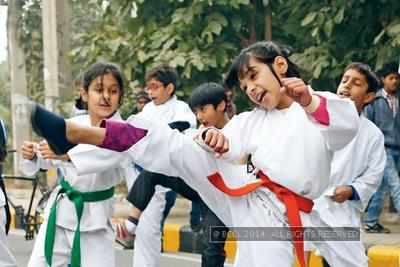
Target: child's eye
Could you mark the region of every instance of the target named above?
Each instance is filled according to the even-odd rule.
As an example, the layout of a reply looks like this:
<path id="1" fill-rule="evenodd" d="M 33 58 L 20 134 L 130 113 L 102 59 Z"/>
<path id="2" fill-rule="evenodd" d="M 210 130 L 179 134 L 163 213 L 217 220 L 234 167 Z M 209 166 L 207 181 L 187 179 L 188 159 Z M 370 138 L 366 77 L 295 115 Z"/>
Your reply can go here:
<path id="1" fill-rule="evenodd" d="M 257 73 L 255 72 L 254 72 L 250 74 L 250 79 L 253 80 L 257 77 Z"/>

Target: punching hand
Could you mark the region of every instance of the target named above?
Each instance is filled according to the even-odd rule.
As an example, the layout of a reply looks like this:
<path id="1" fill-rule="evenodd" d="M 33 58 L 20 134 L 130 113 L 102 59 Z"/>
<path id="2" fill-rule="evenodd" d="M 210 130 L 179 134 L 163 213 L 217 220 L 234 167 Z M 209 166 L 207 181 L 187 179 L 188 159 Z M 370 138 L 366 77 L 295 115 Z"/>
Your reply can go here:
<path id="1" fill-rule="evenodd" d="M 39 142 L 38 149 L 38 151 L 43 158 L 43 159 L 60 160 L 65 160 L 65 161 L 69 160 L 69 159 L 68 155 L 58 155 L 53 152 L 46 140 L 41 140 L 43 141 Z"/>
<path id="2" fill-rule="evenodd" d="M 283 78 L 281 81 L 282 84 L 281 93 L 285 93 L 295 101 L 304 107 L 308 106 L 311 102 L 312 100 L 312 96 L 310 91 L 308 85 L 305 84 L 303 80 L 300 79 L 295 77 L 290 77 L 292 78 Z"/>
<path id="3" fill-rule="evenodd" d="M 37 144 L 36 142 L 24 141 L 23 146 L 22 144 L 21 150 L 23 158 L 29 160 L 33 160 L 35 156 L 35 151 Z"/>
<path id="4" fill-rule="evenodd" d="M 223 154 L 229 150 L 229 144 L 228 140 L 221 132 L 216 129 L 211 128 L 204 132 L 202 137 L 204 141 L 204 142 L 209 148 L 215 152 L 215 157 L 219 157 Z"/>
<path id="5" fill-rule="evenodd" d="M 52 151 L 48 144 L 46 140 L 42 140 L 39 144 L 38 150 L 40 154 L 41 154 L 44 159 L 54 159 L 56 158 L 56 154 Z"/>

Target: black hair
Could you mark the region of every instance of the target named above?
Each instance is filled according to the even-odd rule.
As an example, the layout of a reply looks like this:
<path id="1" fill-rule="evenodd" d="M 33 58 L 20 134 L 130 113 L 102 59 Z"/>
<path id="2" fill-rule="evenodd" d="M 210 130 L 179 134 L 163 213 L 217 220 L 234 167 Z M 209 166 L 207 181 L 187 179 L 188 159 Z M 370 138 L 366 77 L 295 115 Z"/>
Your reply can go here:
<path id="1" fill-rule="evenodd" d="M 226 86 L 225 82 L 223 85 L 225 92 L 230 92 L 230 91 L 234 92 L 234 88 L 232 87 L 230 87 Z"/>
<path id="2" fill-rule="evenodd" d="M 171 84 L 174 86 L 174 90 L 172 94 L 173 95 L 177 89 L 178 87 L 178 75 L 176 69 L 166 64 L 162 64 L 154 68 L 147 72 L 146 77 L 146 81 L 149 81 L 150 79 L 154 79 L 162 83 L 165 87 Z"/>
<path id="3" fill-rule="evenodd" d="M 398 71 L 399 67 L 397 64 L 398 63 L 391 62 L 386 64 L 381 68 L 381 69 L 377 71 L 378 75 L 383 78 L 391 74 L 395 74 L 399 75 Z"/>
<path id="4" fill-rule="evenodd" d="M 85 101 L 84 102 L 80 93 L 80 89 L 82 88 L 83 80 L 82 78 L 83 74 L 81 73 L 80 72 L 74 80 L 73 83 L 74 90 L 77 90 L 79 93 L 79 97 L 77 98 L 75 98 L 75 108 L 79 110 L 87 110 L 87 104 Z"/>
<path id="5" fill-rule="evenodd" d="M 110 74 L 115 78 L 118 84 L 121 93 L 119 101 L 121 105 L 124 93 L 124 78 L 122 72 L 118 66 L 112 63 L 106 62 L 97 62 L 90 66 L 88 70 L 83 74 L 82 83 L 82 88 L 87 92 L 91 83 L 98 77 Z M 83 102 L 81 98 L 76 99 L 76 106 Z M 84 108 L 87 109 L 86 105 L 84 105 Z"/>
<path id="6" fill-rule="evenodd" d="M 251 58 L 254 58 L 260 62 L 268 65 L 271 71 L 280 84 L 280 80 L 272 67 L 273 62 L 277 56 L 281 56 L 285 58 L 288 64 L 288 68 L 286 73 L 286 77 L 300 77 L 299 70 L 297 66 L 289 59 L 291 52 L 290 48 L 272 41 L 261 41 L 255 43 L 244 49 L 240 53 L 234 60 L 226 77 L 224 82 L 226 87 L 231 88 L 235 86 L 239 85 L 239 80 L 249 66 L 249 62 Z"/>
<path id="7" fill-rule="evenodd" d="M 136 94 L 136 98 L 135 96 L 136 100 L 137 100 L 142 98 L 146 100 L 146 104 L 147 103 L 151 101 L 151 99 L 145 91 L 140 91 Z"/>
<path id="8" fill-rule="evenodd" d="M 207 82 L 209 83 L 204 83 L 195 88 L 192 93 L 189 100 L 189 106 L 193 109 L 205 106 L 205 105 L 212 104 L 215 108 L 223 101 L 227 102 L 227 97 L 225 92 L 225 88 L 220 84 L 212 82 Z"/>
<path id="9" fill-rule="evenodd" d="M 78 96 L 80 97 L 75 99 L 75 103 L 74 105 L 76 109 L 81 110 L 87 110 L 87 104 L 82 98 L 82 96 Z"/>
<path id="10" fill-rule="evenodd" d="M 345 68 L 345 72 L 350 69 L 353 69 L 357 71 L 363 75 L 366 79 L 368 86 L 368 91 L 366 92 L 372 92 L 374 93 L 378 91 L 381 85 L 379 77 L 376 74 L 370 67 L 369 65 L 364 63 L 358 62 L 354 62 L 350 64 Z"/>

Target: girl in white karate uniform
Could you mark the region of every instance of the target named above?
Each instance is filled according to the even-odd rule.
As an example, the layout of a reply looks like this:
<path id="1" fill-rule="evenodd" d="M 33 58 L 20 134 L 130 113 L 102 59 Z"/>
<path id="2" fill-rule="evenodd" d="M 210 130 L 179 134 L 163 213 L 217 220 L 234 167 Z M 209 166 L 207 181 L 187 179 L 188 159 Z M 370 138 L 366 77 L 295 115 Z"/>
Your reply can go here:
<path id="1" fill-rule="evenodd" d="M 40 168 L 60 167 L 64 176 L 61 185 L 57 187 L 49 200 L 45 213 L 45 219 L 38 233 L 28 266 L 33 267 L 49 266 L 58 267 L 72 266 L 70 267 L 115 266 L 115 260 L 113 247 L 115 235 L 110 222 L 113 211 L 113 198 L 114 186 L 120 182 L 126 171 L 132 168 L 128 162 L 121 162 L 112 168 L 104 170 L 96 170 L 84 175 L 79 175 L 73 166 L 74 161 L 84 165 L 90 165 L 92 161 L 91 155 L 101 156 L 106 155 L 108 151 L 89 145 L 79 145 L 69 150 L 65 155 L 57 156 L 49 149 L 46 141 L 36 145 L 31 142 L 26 142 L 22 149 L 24 158 L 23 169 L 27 175 L 31 175 Z M 99 124 L 102 119 L 122 121 L 118 108 L 122 100 L 124 85 L 121 71 L 113 64 L 100 62 L 92 65 L 84 75 L 81 96 L 87 105 L 88 115 L 75 116 L 69 120 L 80 125 L 94 126 Z M 77 214 L 82 215 L 79 220 Z"/>
<path id="2" fill-rule="evenodd" d="M 329 187 L 320 198 L 315 201 L 314 211 L 318 212 L 323 222 L 332 227 L 349 227 L 360 228 L 360 216 L 367 206 L 372 195 L 377 189 L 382 179 L 386 160 L 384 144 L 384 136 L 377 126 L 367 119 L 362 113 L 363 107 L 373 100 L 375 92 L 380 88 L 379 80 L 368 65 L 361 63 L 352 63 L 346 69 L 336 93 L 342 98 L 350 98 L 355 104 L 360 115 L 360 126 L 356 136 L 348 145 L 334 154 Z M 333 258 L 329 265 L 336 267 L 355 267 L 368 266 L 368 258 L 365 252 L 365 248 L 361 240 L 351 240 L 349 235 L 346 241 L 339 241 L 325 240 L 342 256 Z"/>
<path id="3" fill-rule="evenodd" d="M 296 69 L 289 59 L 287 51 L 273 42 L 259 42 L 243 50 L 236 59 L 228 76 L 228 85 L 239 82 L 240 86 L 257 106 L 253 111 L 243 113 L 235 117 L 220 131 L 213 129 L 206 129 L 198 135 L 198 142 L 208 149 L 216 153 L 222 159 L 215 159 L 213 155 L 205 151 L 192 139 L 168 128 L 134 116 L 129 119 L 129 124 L 105 121 L 100 125 L 106 129 L 84 127 L 68 122 L 62 128 L 66 134 L 66 139 L 52 144 L 63 151 L 63 143 L 87 143 L 118 151 L 125 151 L 132 160 L 148 170 L 172 176 L 182 177 L 188 184 L 199 192 L 202 198 L 228 227 L 277 227 L 290 226 L 297 227 L 313 225 L 313 220 L 320 220 L 311 211 L 313 205 L 312 200 L 320 196 L 329 184 L 330 167 L 333 151 L 343 148 L 356 135 L 360 119 L 352 101 L 341 99 L 330 93 L 315 93 L 299 79 Z M 301 235 L 296 235 L 294 245 L 286 240 L 238 242 L 238 252 L 234 266 L 292 266 L 294 258 L 294 248 L 302 266 L 305 266 L 303 246 Z M 33 115 L 33 123 L 38 125 L 44 138 L 55 140 L 52 136 L 44 131 L 46 124 L 61 119 L 37 106 Z M 259 171 L 257 176 L 246 177 L 237 165 L 231 165 L 248 156 L 252 155 L 252 161 Z M 163 155 L 154 161 L 154 153 Z"/>

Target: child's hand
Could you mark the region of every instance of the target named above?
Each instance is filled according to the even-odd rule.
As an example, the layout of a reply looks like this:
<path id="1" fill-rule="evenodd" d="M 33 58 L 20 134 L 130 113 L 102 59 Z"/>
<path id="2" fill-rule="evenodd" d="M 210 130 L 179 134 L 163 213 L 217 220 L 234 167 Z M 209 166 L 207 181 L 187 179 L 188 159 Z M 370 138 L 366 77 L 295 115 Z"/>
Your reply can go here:
<path id="1" fill-rule="evenodd" d="M 221 157 L 222 154 L 227 152 L 229 149 L 229 144 L 228 140 L 221 132 L 216 129 L 211 128 L 206 131 L 204 136 L 202 136 L 203 139 L 205 144 L 215 152 L 215 156 L 218 157 L 216 158 Z"/>
<path id="2" fill-rule="evenodd" d="M 33 160 L 35 156 L 35 146 L 37 146 L 37 144 L 36 142 L 24 141 L 22 146 L 21 149 L 23 158 L 29 160 Z"/>
<path id="3" fill-rule="evenodd" d="M 68 161 L 69 159 L 68 155 L 58 155 L 54 153 L 48 144 L 46 140 L 41 140 L 43 141 L 39 142 L 38 149 L 38 151 L 43 158 L 44 159 L 57 160 L 61 160 Z"/>
<path id="4" fill-rule="evenodd" d="M 304 81 L 298 78 L 294 77 L 290 78 L 284 78 L 281 80 L 282 84 L 281 93 L 285 93 L 290 97 L 296 102 L 298 102 L 301 106 L 305 107 L 309 105 L 310 104 L 312 100 L 312 96 L 310 91 L 308 85 L 305 84 Z"/>
<path id="5" fill-rule="evenodd" d="M 116 224 L 116 230 L 117 238 L 123 240 L 127 241 L 129 240 L 133 240 L 135 237 L 135 235 L 131 234 L 127 229 L 125 225 L 125 223 L 124 221 Z"/>
<path id="6" fill-rule="evenodd" d="M 335 202 L 342 203 L 347 200 L 352 196 L 352 188 L 349 186 L 339 186 L 335 188 L 334 194 L 332 197 L 332 198 Z"/>
<path id="7" fill-rule="evenodd" d="M 42 140 L 39 144 L 38 150 L 40 154 L 43 158 L 44 159 L 56 159 L 57 155 L 52 151 L 48 144 L 46 140 Z"/>

